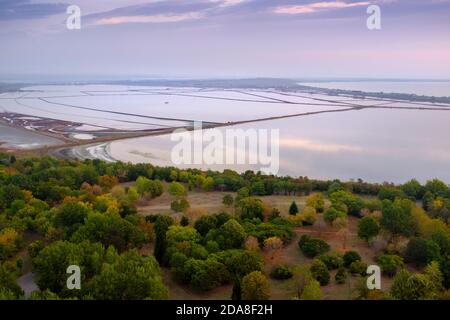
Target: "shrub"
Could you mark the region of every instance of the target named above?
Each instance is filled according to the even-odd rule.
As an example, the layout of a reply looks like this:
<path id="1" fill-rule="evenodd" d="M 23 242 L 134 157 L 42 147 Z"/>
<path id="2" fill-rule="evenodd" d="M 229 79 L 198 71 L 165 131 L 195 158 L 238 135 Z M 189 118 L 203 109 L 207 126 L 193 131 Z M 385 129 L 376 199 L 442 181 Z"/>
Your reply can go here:
<path id="1" fill-rule="evenodd" d="M 174 222 L 172 218 L 168 216 L 156 216 L 155 221 L 155 245 L 154 254 L 157 260 L 157 261 L 161 263 L 166 252 L 167 246 L 166 232 L 169 228 Z"/>
<path id="2" fill-rule="evenodd" d="M 287 266 L 281 265 L 282 266 L 278 266 L 272 270 L 271 275 L 272 278 L 278 280 L 284 280 L 289 279 L 293 277 L 293 273 L 291 269 Z"/>
<path id="3" fill-rule="evenodd" d="M 301 236 L 298 243 L 299 247 L 303 246 L 306 242 L 310 241 L 313 238 L 309 235 L 305 234 Z"/>
<path id="4" fill-rule="evenodd" d="M 240 200 L 236 203 L 236 206 L 240 209 L 241 215 L 241 219 L 249 219 L 258 218 L 263 221 L 264 215 L 263 217 L 264 209 L 263 204 L 261 200 L 256 198 L 253 198 L 247 197 Z"/>
<path id="5" fill-rule="evenodd" d="M 390 277 L 393 277 L 403 265 L 403 259 L 400 257 L 396 255 L 390 255 L 386 254 L 379 257 L 378 257 L 377 261 L 381 269 L 384 274 Z"/>
<path id="6" fill-rule="evenodd" d="M 308 196 L 306 200 L 306 206 L 309 206 L 315 208 L 317 212 L 323 212 L 325 207 L 325 204 L 323 196 L 321 193 L 316 193 Z"/>
<path id="7" fill-rule="evenodd" d="M 184 241 L 189 242 L 196 243 L 200 242 L 201 238 L 197 231 L 193 228 L 191 227 L 173 226 L 169 226 L 166 235 L 167 242 L 169 246 L 172 245 L 176 245 L 176 244 Z"/>
<path id="8" fill-rule="evenodd" d="M 303 225 L 303 216 L 301 215 L 294 215 L 296 216 L 289 215 L 288 219 L 292 224 L 293 226 L 298 227 L 304 226 Z"/>
<path id="9" fill-rule="evenodd" d="M 291 215 L 295 215 L 299 212 L 298 207 L 295 201 L 293 201 L 290 206 L 289 209 L 289 214 Z"/>
<path id="10" fill-rule="evenodd" d="M 330 207 L 330 208 L 326 210 L 323 216 L 325 221 L 331 223 L 338 218 L 344 218 L 348 215 L 343 211 L 340 211 L 334 207 Z"/>
<path id="11" fill-rule="evenodd" d="M 169 186 L 168 190 L 169 192 L 172 196 L 181 197 L 186 196 L 187 194 L 186 190 L 183 185 L 177 182 L 172 182 Z"/>
<path id="12" fill-rule="evenodd" d="M 209 231 L 218 227 L 218 220 L 216 215 L 204 215 L 195 221 L 195 225 L 194 226 L 196 230 L 201 234 L 199 235 L 205 236 Z"/>
<path id="13" fill-rule="evenodd" d="M 22 242 L 22 236 L 14 229 L 10 228 L 6 228 L 0 231 L 0 261 L 5 260 L 12 256 L 14 254 L 15 254 Z"/>
<path id="14" fill-rule="evenodd" d="M 187 226 L 189 225 L 189 221 L 188 217 L 184 216 L 181 218 L 180 225 L 183 226 Z"/>
<path id="15" fill-rule="evenodd" d="M 335 279 L 336 283 L 341 284 L 345 283 L 347 275 L 346 276 L 346 271 L 344 267 L 340 267 L 337 272 L 335 276 Z"/>
<path id="16" fill-rule="evenodd" d="M 316 210 L 312 207 L 307 207 L 309 206 L 305 207 L 301 215 L 302 216 L 303 224 L 306 225 L 313 225 L 317 219 L 317 214 Z"/>
<path id="17" fill-rule="evenodd" d="M 44 242 L 40 240 L 37 240 L 33 242 L 28 246 L 28 253 L 31 258 L 35 258 L 39 253 L 45 247 L 45 243 Z"/>
<path id="18" fill-rule="evenodd" d="M 330 250 L 330 246 L 324 241 L 320 239 L 307 236 L 303 235 L 300 239 L 298 244 L 303 253 L 308 257 L 312 258 L 320 254 L 322 254 Z"/>
<path id="19" fill-rule="evenodd" d="M 270 287 L 269 282 L 266 276 L 262 273 L 258 271 L 254 271 L 243 278 L 241 283 L 242 299 L 245 300 L 268 300 L 270 297 Z"/>
<path id="20" fill-rule="evenodd" d="M 422 300 L 426 298 L 432 293 L 432 289 L 430 285 L 430 280 L 426 275 L 422 274 L 413 274 L 409 273 L 406 269 L 402 269 L 395 277 L 392 286 L 391 285 L 390 293 L 394 299 L 405 300 Z"/>
<path id="21" fill-rule="evenodd" d="M 219 244 L 223 249 L 242 248 L 244 244 L 246 238 L 246 234 L 244 229 L 236 220 L 232 219 L 223 224 L 218 231 L 220 232 L 222 241 L 218 241 Z"/>
<path id="22" fill-rule="evenodd" d="M 189 201 L 184 198 L 183 198 L 179 200 L 174 200 L 171 204 L 171 209 L 175 212 L 184 212 L 191 207 L 190 206 Z"/>
<path id="23" fill-rule="evenodd" d="M 218 243 L 216 241 L 210 240 L 206 242 L 206 244 L 205 248 L 206 248 L 208 252 L 213 253 L 220 251 L 220 247 Z"/>
<path id="24" fill-rule="evenodd" d="M 318 259 L 325 263 L 325 264 L 329 270 L 334 270 L 340 268 L 342 265 L 343 267 L 343 260 L 342 256 L 337 253 L 332 253 L 334 254 L 323 254 L 318 257 Z"/>
<path id="25" fill-rule="evenodd" d="M 233 205 L 234 201 L 233 197 L 230 195 L 228 194 L 223 197 L 223 201 L 222 202 L 225 206 L 230 207 Z"/>
<path id="26" fill-rule="evenodd" d="M 349 269 L 350 273 L 359 275 L 364 276 L 366 275 L 367 268 L 367 264 L 359 260 L 357 261 L 355 261 L 350 264 Z"/>
<path id="27" fill-rule="evenodd" d="M 230 275 L 227 269 L 223 264 L 212 258 L 205 260 L 198 260 L 191 258 L 184 263 L 184 272 L 191 285 L 195 288 L 202 291 L 207 291 L 227 282 L 230 280 Z"/>
<path id="28" fill-rule="evenodd" d="M 301 296 L 301 300 L 320 300 L 323 298 L 323 294 L 320 288 L 320 284 L 319 282 L 315 280 L 311 280 L 304 288 Z"/>
<path id="29" fill-rule="evenodd" d="M 288 243 L 294 235 L 293 227 L 291 223 L 283 218 L 277 218 L 268 223 L 262 223 L 256 224 L 248 222 L 244 223 L 244 227 L 248 235 L 256 237 L 262 246 L 264 242 L 267 238 L 273 237 L 277 237 L 281 239 L 284 244 Z"/>
<path id="30" fill-rule="evenodd" d="M 434 241 L 416 237 L 411 239 L 408 244 L 406 249 L 405 256 L 405 261 L 409 263 L 413 263 L 417 266 L 421 267 L 425 265 L 433 260 L 439 260 L 440 256 L 440 248 Z"/>
<path id="31" fill-rule="evenodd" d="M 348 251 L 344 254 L 343 258 L 344 262 L 344 266 L 348 268 L 353 262 L 362 260 L 361 259 L 361 256 L 355 251 Z"/>
<path id="32" fill-rule="evenodd" d="M 253 251 L 232 249 L 216 253 L 217 260 L 225 265 L 231 274 L 235 277 L 241 278 L 250 273 L 254 271 L 262 271 L 264 267 L 263 261 L 260 255 Z"/>
<path id="33" fill-rule="evenodd" d="M 360 198 L 357 196 L 345 191 L 341 190 L 331 193 L 329 197 L 332 204 L 334 206 L 339 203 L 341 203 L 345 204 L 348 210 L 348 214 L 351 215 L 359 217 L 361 211 L 364 207 L 364 201 Z"/>
<path id="34" fill-rule="evenodd" d="M 328 284 L 330 279 L 330 275 L 328 269 L 324 263 L 321 260 L 315 259 L 312 264 L 310 270 L 311 274 L 315 280 L 316 279 L 319 282 L 321 286 L 327 285 Z"/>
<path id="35" fill-rule="evenodd" d="M 379 192 L 378 194 L 378 198 L 381 200 L 388 200 L 393 201 L 398 198 L 405 198 L 405 194 L 401 189 L 394 187 L 382 187 Z"/>
<path id="36" fill-rule="evenodd" d="M 359 220 L 358 225 L 358 237 L 368 242 L 373 238 L 379 234 L 380 228 L 377 222 L 374 217 L 367 216 Z"/>

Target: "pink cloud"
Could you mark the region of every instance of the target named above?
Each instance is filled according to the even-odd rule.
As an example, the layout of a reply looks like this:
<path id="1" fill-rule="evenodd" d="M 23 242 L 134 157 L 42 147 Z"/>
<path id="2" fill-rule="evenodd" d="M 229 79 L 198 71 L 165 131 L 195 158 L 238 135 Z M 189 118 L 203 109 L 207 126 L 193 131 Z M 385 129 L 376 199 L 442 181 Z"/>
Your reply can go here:
<path id="1" fill-rule="evenodd" d="M 190 13 L 175 15 L 160 14 L 158 15 L 136 16 L 120 16 L 108 18 L 104 18 L 99 20 L 94 24 L 98 25 L 115 25 L 127 23 L 164 23 L 179 22 L 183 21 L 188 20 L 198 19 L 202 17 L 202 14 L 198 12 L 192 12 Z"/>
<path id="2" fill-rule="evenodd" d="M 367 6 L 371 3 L 366 1 L 362 2 L 347 3 L 342 1 L 335 1 L 333 2 L 319 2 L 306 5 L 281 6 L 276 8 L 273 12 L 280 14 L 299 14 L 310 13 L 315 12 L 320 10 L 335 9 L 340 9 L 361 6 Z"/>

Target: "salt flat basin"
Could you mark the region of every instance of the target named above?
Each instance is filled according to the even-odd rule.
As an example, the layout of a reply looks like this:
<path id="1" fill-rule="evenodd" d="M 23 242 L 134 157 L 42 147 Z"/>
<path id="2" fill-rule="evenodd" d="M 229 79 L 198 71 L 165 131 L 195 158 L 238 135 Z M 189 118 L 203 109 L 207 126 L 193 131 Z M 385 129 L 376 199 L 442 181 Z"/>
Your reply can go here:
<path id="1" fill-rule="evenodd" d="M 92 140 L 96 137 L 95 136 L 91 134 L 79 133 L 77 134 L 73 134 L 72 137 L 78 140 Z"/>
<path id="2" fill-rule="evenodd" d="M 308 112 L 344 108 L 349 106 L 342 103 L 333 103 L 325 101 L 318 101 L 311 98 L 331 98 L 327 96 L 305 94 L 281 94 L 272 90 L 232 89 L 171 88 L 157 87 L 131 87 L 116 85 L 79 85 L 57 86 L 48 85 L 23 88 L 20 92 L 5 93 L 0 95 L 0 107 L 6 111 L 32 116 L 69 121 L 75 121 L 88 125 L 127 130 L 138 130 L 185 126 L 194 120 L 208 122 L 230 122 L 280 116 Z"/>
<path id="3" fill-rule="evenodd" d="M 440 178 L 450 183 L 450 125 L 450 105 L 439 104 L 443 110 L 418 110 L 435 107 L 432 103 L 398 102 L 348 96 L 332 96 L 307 90 L 290 92 L 273 89 L 246 89 L 143 87 L 107 85 L 40 86 L 25 88 L 20 92 L 5 93 L 0 95 L 0 108 L 7 112 L 16 112 L 28 117 L 43 117 L 84 123 L 76 137 L 86 137 L 101 128 L 136 130 L 186 126 L 192 124 L 191 119 L 228 124 L 245 120 L 265 119 L 261 122 L 245 123 L 216 129 L 224 131 L 228 128 L 253 129 L 278 129 L 280 133 L 280 175 L 307 176 L 314 178 L 362 179 L 372 182 L 403 182 L 415 177 L 422 181 L 433 178 Z M 82 158 L 98 158 L 108 161 L 148 162 L 163 166 L 173 166 L 170 155 L 175 142 L 170 141 L 170 136 L 151 136 L 141 138 L 73 148 L 74 156 Z M 14 135 L 8 127 L 0 140 L 25 148 L 51 143 L 51 138 L 33 135 L 33 139 L 22 131 Z M 226 168 L 242 171 L 249 169 L 258 170 L 259 166 L 227 165 L 189 165 L 183 166 L 222 170 Z M 276 118 L 294 114 L 299 116 L 282 119 Z M 383 109 L 393 107 L 399 109 Z"/>
<path id="4" fill-rule="evenodd" d="M 39 148 L 41 147 L 62 144 L 60 140 L 42 135 L 29 131 L 0 124 L 0 143 L 2 143 L 0 147 L 4 148 L 17 149 L 25 149 L 23 150 Z"/>
<path id="5" fill-rule="evenodd" d="M 450 96 L 450 81 L 359 81 L 355 82 L 351 81 L 343 81 L 339 82 L 327 81 L 299 83 L 302 85 L 331 89 L 356 90 L 367 92 L 378 92 L 393 93 L 391 92 L 399 93 L 423 95 L 429 96 L 444 97 Z"/>

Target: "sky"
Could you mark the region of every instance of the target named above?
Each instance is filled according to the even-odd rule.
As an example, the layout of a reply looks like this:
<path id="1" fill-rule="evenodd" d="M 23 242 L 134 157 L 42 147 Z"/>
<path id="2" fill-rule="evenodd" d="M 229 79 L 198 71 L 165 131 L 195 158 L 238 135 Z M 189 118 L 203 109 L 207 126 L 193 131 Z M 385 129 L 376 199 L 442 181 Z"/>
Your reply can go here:
<path id="1" fill-rule="evenodd" d="M 60 77 L 66 79 L 115 78 L 213 78 L 272 77 L 295 78 L 373 78 L 450 79 L 450 0 L 342 0 L 336 1 L 258 0 L 72 0 L 0 0 L 0 80 L 36 78 L 47 80 Z M 381 10 L 381 30 L 369 30 L 366 26 L 368 5 L 378 5 Z M 66 27 L 67 9 L 71 5 L 77 5 L 81 10 L 81 30 L 70 30 Z"/>

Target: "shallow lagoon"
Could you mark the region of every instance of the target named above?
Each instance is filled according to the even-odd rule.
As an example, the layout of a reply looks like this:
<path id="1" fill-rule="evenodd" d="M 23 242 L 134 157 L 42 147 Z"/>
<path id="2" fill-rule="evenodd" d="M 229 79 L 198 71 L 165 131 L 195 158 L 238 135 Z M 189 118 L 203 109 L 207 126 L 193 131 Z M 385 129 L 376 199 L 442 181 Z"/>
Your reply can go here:
<path id="1" fill-rule="evenodd" d="M 5 148 L 31 149 L 41 147 L 62 144 L 62 142 L 56 139 L 20 129 L 11 127 L 1 124 L 0 125 L 0 139 L 1 147 Z"/>
<path id="2" fill-rule="evenodd" d="M 284 119 L 261 122 L 239 126 L 239 128 L 263 128 L 280 130 L 280 174 L 297 176 L 304 175 L 315 178 L 361 179 L 373 182 L 403 182 L 415 177 L 422 181 L 437 177 L 450 183 L 450 112 L 442 111 L 396 110 L 375 110 L 371 109 Z M 109 149 L 113 158 L 124 161 L 141 162 L 150 162 L 160 165 L 173 165 L 170 160 L 171 147 L 177 142 L 170 142 L 170 136 L 159 136 L 112 142 Z M 248 169 L 258 170 L 258 166 L 234 166 L 233 169 L 240 171 Z M 195 166 L 222 170 L 225 166 Z"/>

